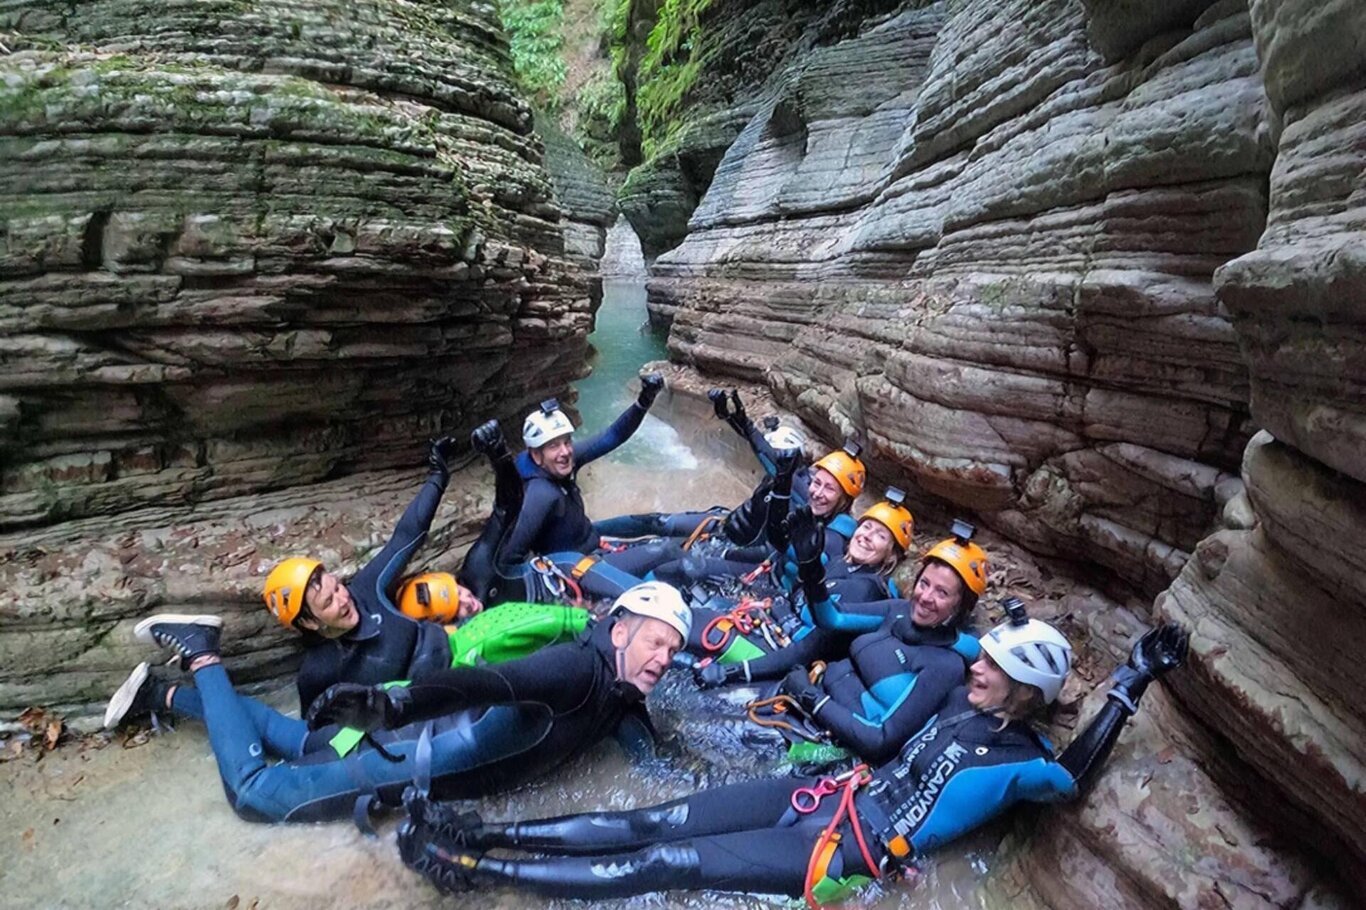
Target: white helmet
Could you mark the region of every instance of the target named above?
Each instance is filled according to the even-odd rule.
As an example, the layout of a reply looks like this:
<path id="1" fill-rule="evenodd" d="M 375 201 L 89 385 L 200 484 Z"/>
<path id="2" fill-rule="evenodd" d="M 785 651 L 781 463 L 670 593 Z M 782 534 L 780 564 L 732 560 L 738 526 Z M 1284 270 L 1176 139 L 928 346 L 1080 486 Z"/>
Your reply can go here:
<path id="1" fill-rule="evenodd" d="M 784 426 L 780 426 L 764 434 L 765 441 L 775 450 L 801 449 L 806 441 L 802 433 L 794 428 Z"/>
<path id="2" fill-rule="evenodd" d="M 639 583 L 619 595 L 612 607 L 611 614 L 624 611 L 662 621 L 678 632 L 686 643 L 691 630 L 693 618 L 691 609 L 684 601 L 679 591 L 670 584 L 656 581 Z"/>
<path id="3" fill-rule="evenodd" d="M 1061 690 L 1071 665 L 1071 646 L 1063 635 L 1051 626 L 1037 619 L 1030 619 L 1023 624 L 1003 623 L 981 637 L 980 644 L 1006 675 L 1017 682 L 1037 687 L 1041 690 L 1047 703 L 1054 702 Z"/>
<path id="4" fill-rule="evenodd" d="M 557 399 L 548 399 L 526 417 L 522 432 L 523 441 L 528 449 L 537 449 L 562 436 L 574 433 L 574 425 L 560 408 Z"/>

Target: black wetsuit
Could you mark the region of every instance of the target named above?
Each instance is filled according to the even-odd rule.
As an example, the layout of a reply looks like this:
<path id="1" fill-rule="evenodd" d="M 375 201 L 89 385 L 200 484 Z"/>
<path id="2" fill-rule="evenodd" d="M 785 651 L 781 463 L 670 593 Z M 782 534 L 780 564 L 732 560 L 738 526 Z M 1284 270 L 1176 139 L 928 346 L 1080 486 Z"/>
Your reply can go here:
<path id="1" fill-rule="evenodd" d="M 956 627 L 924 628 L 916 625 L 906 616 L 889 617 L 876 632 L 858 636 L 848 648 L 849 658 L 829 665 L 819 685 L 830 697 L 816 708 L 813 719 L 834 734 L 837 741 L 870 763 L 880 763 L 894 756 L 901 745 L 930 718 L 949 692 L 962 684 L 966 668 L 964 657 L 954 649 L 960 636 Z"/>
<path id="2" fill-rule="evenodd" d="M 821 830 L 833 818 L 840 794 L 825 795 L 815 810 L 804 814 L 792 805 L 795 792 L 819 783 L 811 778 L 789 778 L 728 785 L 654 807 L 502 824 L 459 824 L 458 836 L 425 818 L 407 824 L 399 836 L 404 861 L 445 887 L 476 888 L 507 885 L 549 896 L 600 900 L 682 888 L 799 895 Z M 836 826 L 840 839 L 822 879 L 841 888 L 856 887 L 886 865 L 908 861 L 979 826 L 1021 800 L 1044 802 L 1072 798 L 1108 755 L 1129 712 L 1112 700 L 1057 760 L 1048 745 L 1025 724 L 978 712 L 967 701 L 966 688 L 954 689 L 925 726 L 853 796 L 854 813 Z M 505 858 L 482 851 L 512 849 L 542 856 Z M 855 834 L 855 824 L 868 849 L 866 861 Z"/>
<path id="3" fill-rule="evenodd" d="M 414 677 L 426 672 L 450 667 L 451 658 L 447 634 L 439 624 L 413 620 L 400 613 L 392 603 L 393 586 L 415 552 L 424 542 L 447 482 L 442 472 L 433 471 L 401 518 L 385 547 L 345 583 L 359 614 L 359 625 L 336 639 L 306 634 L 306 652 L 296 680 L 301 709 L 306 711 L 316 697 L 330 685 L 340 681 L 369 685 Z"/>
<path id="4" fill-rule="evenodd" d="M 524 658 L 492 666 L 449 669 L 424 676 L 406 690 L 410 695 L 397 729 L 376 731 L 363 743 L 355 734 L 338 747 L 343 729 L 334 725 L 310 732 L 305 724 L 235 692 L 221 664 L 212 664 L 195 672 L 196 687 L 178 687 L 172 706 L 205 722 L 227 796 L 237 814 L 250 821 L 321 821 L 347 817 L 359 797 L 371 794 L 393 805 L 417 776 L 430 775 L 433 793 L 443 798 L 472 798 L 519 785 L 569 761 L 609 734 L 626 732 L 636 740 L 650 728 L 639 690 L 616 680 L 616 652 L 610 641 L 611 623 L 602 623 L 576 642 L 552 646 Z M 419 745 L 425 731 L 430 736 L 428 758 L 422 760 Z M 285 759 L 272 765 L 266 756 Z"/>
<path id="5" fill-rule="evenodd" d="M 520 513 L 499 554 L 499 563 L 503 565 L 522 563 L 531 555 L 545 555 L 570 551 L 587 554 L 598 546 L 598 538 L 584 508 L 582 494 L 577 483 L 578 472 L 589 463 L 609 453 L 622 444 L 637 430 L 647 413 L 638 403 L 633 403 L 610 427 L 575 448 L 574 469 L 568 478 L 553 477 L 534 463 L 527 451 L 517 457 L 517 468 L 526 482 Z"/>

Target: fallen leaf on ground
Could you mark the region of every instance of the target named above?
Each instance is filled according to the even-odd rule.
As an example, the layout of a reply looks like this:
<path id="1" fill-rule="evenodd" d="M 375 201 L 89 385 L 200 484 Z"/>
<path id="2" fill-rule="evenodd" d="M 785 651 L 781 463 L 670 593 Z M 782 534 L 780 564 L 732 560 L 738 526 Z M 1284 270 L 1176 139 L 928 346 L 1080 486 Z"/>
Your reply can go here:
<path id="1" fill-rule="evenodd" d="M 225 910 L 236 910 L 240 901 L 239 895 L 233 894 L 228 900 L 225 906 Z"/>
<path id="2" fill-rule="evenodd" d="M 44 748 L 49 751 L 55 749 L 61 736 L 63 727 L 63 722 L 61 718 L 55 718 L 47 723 L 46 729 L 44 735 Z"/>

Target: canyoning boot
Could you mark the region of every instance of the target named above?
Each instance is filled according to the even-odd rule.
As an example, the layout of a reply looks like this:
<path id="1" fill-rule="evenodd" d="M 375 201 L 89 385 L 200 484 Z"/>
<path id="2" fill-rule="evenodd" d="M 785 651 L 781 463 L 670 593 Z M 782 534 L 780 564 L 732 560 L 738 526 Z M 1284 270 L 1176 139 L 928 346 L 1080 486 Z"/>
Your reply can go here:
<path id="1" fill-rule="evenodd" d="M 406 866 L 426 878 L 442 893 L 456 893 L 470 890 L 475 887 L 474 871 L 480 857 L 456 847 L 446 849 L 434 842 L 430 831 L 411 817 L 398 825 L 397 840 L 401 859 Z"/>
<path id="2" fill-rule="evenodd" d="M 134 628 L 134 636 L 137 641 L 157 644 L 173 650 L 185 669 L 197 658 L 204 655 L 218 655 L 222 621 L 219 616 L 203 615 L 159 614 L 140 621 Z"/>
<path id="3" fill-rule="evenodd" d="M 142 661 L 130 674 L 111 697 L 104 714 L 103 725 L 104 729 L 113 729 L 125 720 L 160 711 L 167 711 L 166 700 L 171 684 L 151 675 L 149 664 Z"/>
<path id="4" fill-rule="evenodd" d="M 428 837 L 442 847 L 451 848 L 478 846 L 475 835 L 484 827 L 482 817 L 475 811 L 463 808 L 461 803 L 435 801 L 422 794 L 415 787 L 409 787 L 403 795 L 403 805 L 408 814 L 411 826 L 425 831 Z"/>

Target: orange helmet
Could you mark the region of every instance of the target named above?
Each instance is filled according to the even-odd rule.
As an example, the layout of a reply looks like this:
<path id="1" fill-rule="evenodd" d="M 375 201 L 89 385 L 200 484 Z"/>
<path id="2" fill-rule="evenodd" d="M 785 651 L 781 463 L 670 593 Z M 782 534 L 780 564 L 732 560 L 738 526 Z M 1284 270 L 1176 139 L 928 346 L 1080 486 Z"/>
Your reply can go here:
<path id="1" fill-rule="evenodd" d="M 979 597 L 984 594 L 987 586 L 988 561 L 986 552 L 970 540 L 976 529 L 970 524 L 961 520 L 954 520 L 951 532 L 954 536 L 944 540 L 932 547 L 925 555 L 924 560 L 936 559 L 948 564 L 960 577 L 968 588 Z"/>
<path id="2" fill-rule="evenodd" d="M 291 628 L 303 607 L 307 587 L 315 572 L 322 571 L 323 565 L 320 561 L 305 557 L 291 557 L 277 564 L 268 575 L 263 590 L 263 599 L 268 609 L 282 625 Z"/>
<path id="3" fill-rule="evenodd" d="M 459 586 L 455 577 L 447 572 L 429 572 L 414 576 L 404 581 L 398 590 L 397 601 L 400 612 L 413 619 L 433 621 L 444 624 L 456 622 L 459 606 Z"/>
<path id="4" fill-rule="evenodd" d="M 845 494 L 852 498 L 856 497 L 862 492 L 866 477 L 866 469 L 859 458 L 860 448 L 857 444 L 847 443 L 843 449 L 834 451 L 815 462 L 813 467 L 824 469 L 833 476 Z"/>
<path id="5" fill-rule="evenodd" d="M 909 547 L 913 531 L 913 515 L 904 505 L 904 492 L 894 487 L 888 490 L 885 499 L 869 508 L 860 516 L 859 520 L 874 520 L 886 527 L 903 552 Z"/>

